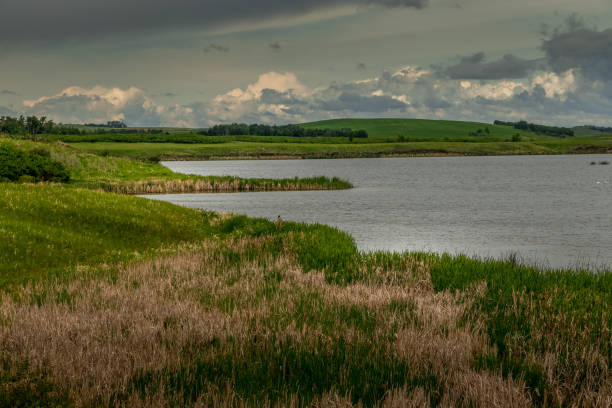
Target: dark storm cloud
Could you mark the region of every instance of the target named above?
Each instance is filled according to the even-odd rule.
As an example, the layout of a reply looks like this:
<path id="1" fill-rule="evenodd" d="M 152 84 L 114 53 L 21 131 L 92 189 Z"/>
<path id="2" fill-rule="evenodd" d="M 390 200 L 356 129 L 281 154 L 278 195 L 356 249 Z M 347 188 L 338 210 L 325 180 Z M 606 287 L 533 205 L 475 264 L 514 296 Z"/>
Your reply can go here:
<path id="1" fill-rule="evenodd" d="M 291 91 L 283 92 L 279 92 L 275 90 L 269 89 L 263 89 L 260 99 L 261 103 L 270 104 L 298 105 L 303 105 L 307 102 L 299 98 Z"/>
<path id="2" fill-rule="evenodd" d="M 333 100 L 320 102 L 318 109 L 330 111 L 348 111 L 357 112 L 380 113 L 392 110 L 398 110 L 402 111 L 406 109 L 406 104 L 391 97 L 383 95 L 379 96 L 373 96 L 363 95 L 356 93 L 342 92 L 338 98 Z"/>
<path id="3" fill-rule="evenodd" d="M 484 53 L 480 52 L 470 56 L 462 57 L 458 64 L 447 67 L 443 69 L 443 73 L 454 79 L 480 79 L 487 80 L 524 78 L 529 72 L 537 67 L 537 61 L 523 59 L 510 54 L 505 55 L 497 61 L 486 62 Z"/>
<path id="4" fill-rule="evenodd" d="M 0 26 L 0 46 L 11 47 L 24 42 L 35 42 L 44 43 L 67 40 L 76 40 L 126 32 L 149 32 L 167 29 L 199 28 L 203 29 L 228 26 L 228 24 L 263 20 L 276 17 L 289 17 L 336 6 L 368 6 L 424 8 L 429 0 L 320 0 L 298 1 L 274 0 L 87 0 L 3 0 L 0 4 L 0 13 L 3 17 Z"/>
<path id="5" fill-rule="evenodd" d="M 212 43 L 214 44 L 211 44 L 205 48 L 204 47 L 204 52 L 207 53 L 214 51 L 224 53 L 226 53 L 230 51 L 230 48 L 226 46 L 216 44 Z"/>
<path id="6" fill-rule="evenodd" d="M 557 72 L 563 72 L 573 68 L 580 69 L 583 75 L 591 79 L 612 80 L 612 28 L 601 31 L 577 26 L 566 32 L 556 32 L 548 39 L 543 42 L 542 48 L 546 54 L 549 65 Z"/>
<path id="7" fill-rule="evenodd" d="M 400 7 L 423 8 L 429 4 L 429 0 L 368 0 L 367 3 L 373 5 L 380 5 L 393 8 Z"/>

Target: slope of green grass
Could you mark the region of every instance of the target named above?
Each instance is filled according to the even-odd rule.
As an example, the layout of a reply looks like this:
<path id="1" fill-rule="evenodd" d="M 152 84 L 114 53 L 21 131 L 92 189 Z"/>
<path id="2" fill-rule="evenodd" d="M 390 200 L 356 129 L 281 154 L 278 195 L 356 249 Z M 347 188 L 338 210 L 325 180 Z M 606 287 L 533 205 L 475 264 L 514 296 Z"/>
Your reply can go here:
<path id="1" fill-rule="evenodd" d="M 24 185 L 0 183 L 0 286 L 45 274 L 57 272 L 64 273 L 80 264 L 87 265 L 109 263 L 129 259 L 152 249 L 200 240 L 205 236 L 203 218 L 201 213 L 160 202 L 138 198 L 51 185 Z"/>
<path id="2" fill-rule="evenodd" d="M 367 131 L 370 138 L 377 138 L 394 137 L 400 134 L 408 138 L 447 139 L 467 138 L 471 132 L 475 132 L 479 129 L 489 128 L 490 134 L 483 134 L 482 137 L 495 138 L 502 140 L 506 139 L 517 133 L 530 138 L 537 139 L 541 138 L 529 132 L 520 132 L 513 128 L 506 126 L 498 126 L 486 123 L 419 119 L 384 119 L 337 119 L 306 123 L 300 125 L 307 128 L 342 129 L 342 128 L 363 129 Z"/>

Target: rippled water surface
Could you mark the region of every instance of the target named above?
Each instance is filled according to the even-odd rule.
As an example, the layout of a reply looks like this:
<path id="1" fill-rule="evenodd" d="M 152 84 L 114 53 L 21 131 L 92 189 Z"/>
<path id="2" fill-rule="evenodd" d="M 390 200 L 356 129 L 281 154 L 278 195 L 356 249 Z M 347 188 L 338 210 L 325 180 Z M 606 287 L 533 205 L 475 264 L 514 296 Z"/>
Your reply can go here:
<path id="1" fill-rule="evenodd" d="M 612 165 L 590 165 L 591 162 L 610 161 L 610 157 L 603 155 L 577 155 L 571 156 L 448 157 L 436 158 L 250 161 L 165 162 L 172 170 L 189 174 L 276 178 L 319 175 L 336 176 L 350 180 L 356 188 L 342 191 L 170 195 L 152 197 L 189 207 L 225 211 L 272 219 L 280 215 L 287 220 L 318 222 L 336 226 L 352 235 L 361 249 L 421 250 L 501 257 L 517 251 L 527 262 L 559 266 L 572 266 L 589 264 L 593 267 L 612 264 Z"/>

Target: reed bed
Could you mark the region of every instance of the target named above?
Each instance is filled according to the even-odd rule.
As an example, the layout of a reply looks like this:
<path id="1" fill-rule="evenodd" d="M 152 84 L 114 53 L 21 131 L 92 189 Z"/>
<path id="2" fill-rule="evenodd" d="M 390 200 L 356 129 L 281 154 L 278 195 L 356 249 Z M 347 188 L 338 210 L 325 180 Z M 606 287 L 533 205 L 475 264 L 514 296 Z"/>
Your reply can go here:
<path id="1" fill-rule="evenodd" d="M 3 297 L 0 311 L 1 357 L 4 363 L 2 394 L 5 398 L 42 398 L 84 406 L 244 405 L 366 405 L 397 406 L 429 404 L 487 406 L 492 396 L 505 406 L 524 406 L 530 399 L 521 380 L 504 379 L 488 371 L 477 371 L 473 365 L 473 351 L 487 348 L 485 336 L 477 327 L 461 327 L 460 320 L 469 303 L 457 301 L 457 297 L 449 292 L 434 293 L 431 283 L 421 281 L 423 271 L 402 270 L 404 284 L 361 282 L 349 285 L 329 284 L 322 272 L 305 273 L 290 252 L 236 264 L 231 257 L 261 248 L 264 254 L 271 243 L 269 237 L 235 239 L 223 244 L 206 241 L 199 250 L 121 268 L 114 279 L 76 279 L 66 283 L 28 285 L 17 295 Z"/>
<path id="2" fill-rule="evenodd" d="M 286 406 L 295 407 L 514 406 L 609 406 L 612 387 L 607 332 L 608 277 L 580 280 L 581 286 L 600 299 L 588 307 L 592 314 L 576 312 L 573 317 L 583 316 L 582 324 L 567 317 L 560 289 L 537 291 L 533 287 L 514 290 L 508 305 L 487 262 L 473 261 L 471 279 L 462 279 L 461 258 L 448 258 L 425 254 L 357 253 L 343 235 L 329 228 L 285 223 L 281 227 L 264 221 L 226 215 L 210 219 L 209 227 L 213 237 L 181 253 L 113 268 L 112 274 L 76 276 L 72 279 L 30 283 L 2 297 L 0 305 L 0 403 L 90 406 Z M 334 234 L 341 252 L 317 258 L 318 249 L 308 243 L 331 245 Z M 495 333 L 504 324 L 499 315 L 508 323 L 526 319 L 530 327 L 508 327 L 500 340 Z M 456 278 L 448 279 L 449 266 L 460 272 Z M 512 263 L 502 263 L 504 271 L 511 271 Z M 352 279 L 339 272 L 349 267 Z"/>
<path id="3" fill-rule="evenodd" d="M 349 189 L 353 186 L 349 183 L 336 178 L 319 177 L 300 179 L 245 179 L 229 177 L 200 177 L 185 179 L 154 179 L 135 181 L 96 182 L 83 184 L 84 187 L 115 193 L 132 195 L 196 193 L 222 193 L 245 192 L 278 191 L 299 191 Z"/>

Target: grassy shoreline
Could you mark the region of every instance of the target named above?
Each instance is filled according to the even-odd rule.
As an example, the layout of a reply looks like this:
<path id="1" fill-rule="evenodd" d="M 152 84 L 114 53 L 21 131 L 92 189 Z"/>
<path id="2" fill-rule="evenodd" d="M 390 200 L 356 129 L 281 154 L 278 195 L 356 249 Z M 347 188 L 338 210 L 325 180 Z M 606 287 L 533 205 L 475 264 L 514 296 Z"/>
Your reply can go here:
<path id="1" fill-rule="evenodd" d="M 326 226 L 285 222 L 281 225 L 264 220 L 188 209 L 157 201 L 54 185 L 21 185 L 0 183 L 0 388 L 0 406 L 294 406 L 489 406 L 492 400 L 502 406 L 609 406 L 612 390 L 612 313 L 612 272 L 542 270 L 513 262 L 421 253 L 359 252 L 351 236 Z"/>
<path id="2" fill-rule="evenodd" d="M 337 178 L 321 177 L 273 179 L 242 178 L 227 176 L 200 176 L 175 173 L 164 166 L 155 162 L 139 160 L 134 158 L 104 157 L 84 152 L 64 143 L 44 143 L 10 139 L 0 137 L 0 146 L 4 144 L 14 147 L 22 151 L 41 151 L 51 159 L 62 164 L 69 170 L 72 186 L 122 194 L 202 193 L 265 191 L 328 190 L 353 188 L 349 182 Z"/>
<path id="3" fill-rule="evenodd" d="M 73 146 L 86 152 L 146 160 L 152 158 L 163 160 L 179 160 L 266 159 L 323 159 L 346 158 L 407 157 L 466 156 L 584 154 L 612 154 L 612 137 L 594 137 L 520 142 L 463 142 L 441 141 L 369 143 L 344 143 L 340 144 L 249 142 L 234 142 L 207 144 L 143 143 L 74 143 Z"/>

